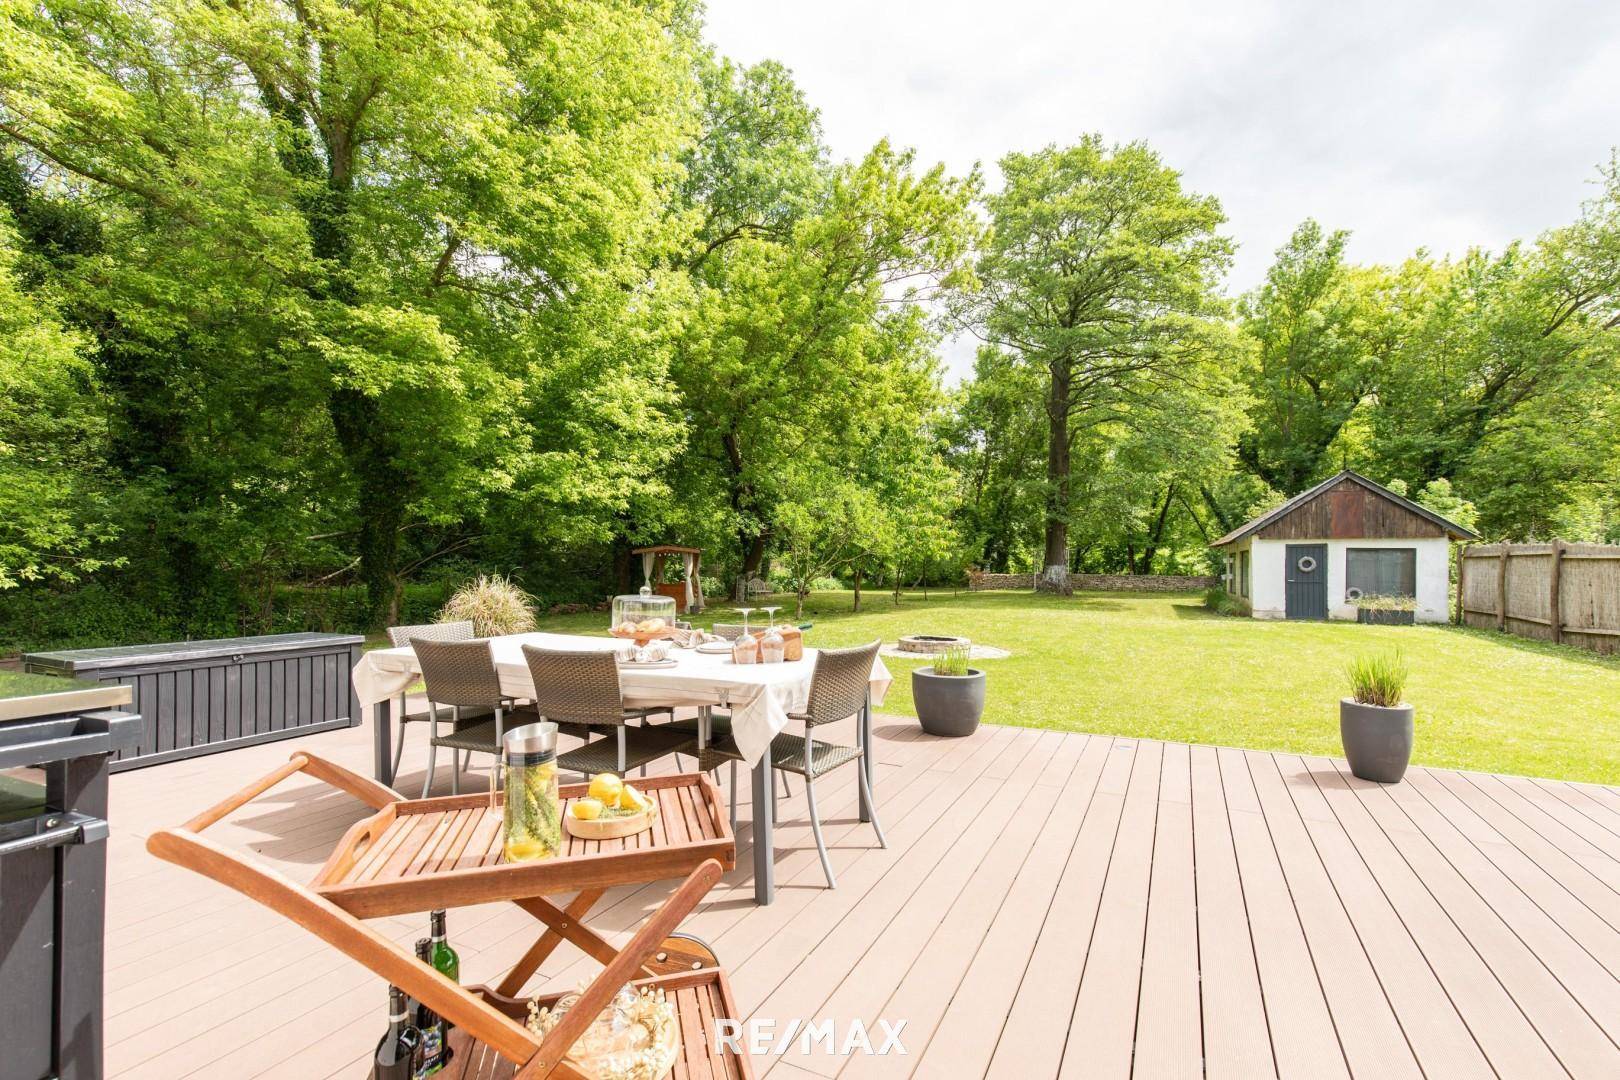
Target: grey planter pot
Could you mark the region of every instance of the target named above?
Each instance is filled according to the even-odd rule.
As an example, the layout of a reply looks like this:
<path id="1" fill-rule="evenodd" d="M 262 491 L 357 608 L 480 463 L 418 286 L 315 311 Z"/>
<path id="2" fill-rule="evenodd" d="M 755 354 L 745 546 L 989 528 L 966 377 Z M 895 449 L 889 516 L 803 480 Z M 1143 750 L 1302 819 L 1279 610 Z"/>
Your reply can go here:
<path id="1" fill-rule="evenodd" d="M 985 704 L 985 676 L 982 671 L 970 668 L 965 676 L 944 676 L 935 674 L 930 666 L 914 670 L 912 674 L 913 699 L 921 726 L 926 733 L 946 737 L 961 737 L 971 735 L 977 729 Z"/>
<path id="2" fill-rule="evenodd" d="M 1400 782 L 1410 761 L 1414 737 L 1413 708 L 1410 704 L 1388 707 L 1359 703 L 1350 698 L 1343 698 L 1340 705 L 1342 745 L 1353 774 L 1361 779 L 1390 784 Z"/>

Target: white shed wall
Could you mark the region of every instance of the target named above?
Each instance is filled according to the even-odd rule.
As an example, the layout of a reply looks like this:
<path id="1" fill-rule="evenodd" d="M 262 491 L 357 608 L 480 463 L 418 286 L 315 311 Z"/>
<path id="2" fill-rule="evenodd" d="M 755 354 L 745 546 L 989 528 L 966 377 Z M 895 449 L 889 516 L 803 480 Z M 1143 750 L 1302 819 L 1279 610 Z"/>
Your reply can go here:
<path id="1" fill-rule="evenodd" d="M 1449 617 L 1449 541 L 1445 538 L 1415 539 L 1293 540 L 1252 539 L 1253 606 L 1255 618 L 1286 618 L 1286 548 L 1289 543 L 1326 543 L 1328 552 L 1327 600 L 1330 619 L 1356 619 L 1356 609 L 1345 601 L 1346 551 L 1350 548 L 1413 548 L 1416 553 L 1416 620 L 1422 622 L 1446 622 Z"/>

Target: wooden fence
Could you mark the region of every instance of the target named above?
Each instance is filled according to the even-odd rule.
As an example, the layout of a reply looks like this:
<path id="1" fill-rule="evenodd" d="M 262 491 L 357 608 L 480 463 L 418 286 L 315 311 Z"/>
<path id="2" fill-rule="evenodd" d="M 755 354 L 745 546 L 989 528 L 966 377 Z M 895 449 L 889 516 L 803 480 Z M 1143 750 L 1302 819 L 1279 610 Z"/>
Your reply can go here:
<path id="1" fill-rule="evenodd" d="M 1527 637 L 1581 646 L 1602 653 L 1620 652 L 1620 546 L 1556 542 L 1539 544 L 1494 544 L 1469 546 L 1460 553 L 1457 621 L 1469 626 L 1495 629 Z"/>

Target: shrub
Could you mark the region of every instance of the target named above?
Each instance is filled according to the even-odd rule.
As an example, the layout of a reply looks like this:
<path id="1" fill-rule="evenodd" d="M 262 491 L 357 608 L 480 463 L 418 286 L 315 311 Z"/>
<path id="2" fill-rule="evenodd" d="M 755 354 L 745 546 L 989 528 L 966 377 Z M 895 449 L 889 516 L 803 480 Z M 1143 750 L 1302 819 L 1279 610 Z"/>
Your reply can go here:
<path id="1" fill-rule="evenodd" d="M 969 661 L 971 653 L 971 644 L 964 642 L 948 645 L 940 652 L 935 654 L 932 666 L 933 673 L 942 676 L 966 676 L 969 672 Z"/>
<path id="2" fill-rule="evenodd" d="M 1248 600 L 1234 596 L 1218 585 L 1206 590 L 1204 594 L 1204 606 L 1215 614 L 1223 616 L 1247 616 L 1253 611 Z"/>
<path id="3" fill-rule="evenodd" d="M 438 614 L 439 621 L 472 621 L 476 636 L 489 637 L 533 631 L 537 625 L 533 601 L 528 593 L 501 575 L 481 575 L 457 589 Z"/>
<path id="4" fill-rule="evenodd" d="M 1346 672 L 1351 688 L 1352 697 L 1358 703 L 1389 707 L 1401 705 L 1405 685 L 1409 676 L 1409 669 L 1403 654 L 1396 649 L 1387 652 L 1368 654 L 1355 658 L 1347 665 Z"/>
<path id="5" fill-rule="evenodd" d="M 1355 607 L 1369 610 L 1390 611 L 1417 611 L 1417 603 L 1415 597 L 1365 594 L 1351 600 L 1350 604 Z"/>

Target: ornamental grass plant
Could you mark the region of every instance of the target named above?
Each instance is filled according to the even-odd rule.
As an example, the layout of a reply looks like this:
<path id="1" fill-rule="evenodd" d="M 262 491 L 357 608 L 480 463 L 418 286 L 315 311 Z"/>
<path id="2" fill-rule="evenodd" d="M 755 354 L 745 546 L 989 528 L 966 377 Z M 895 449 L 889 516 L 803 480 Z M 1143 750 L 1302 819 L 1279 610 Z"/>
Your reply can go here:
<path id="1" fill-rule="evenodd" d="M 477 637 L 492 637 L 533 631 L 537 624 L 532 596 L 503 575 L 481 575 L 457 589 L 437 615 L 440 622 L 471 621 Z"/>
<path id="2" fill-rule="evenodd" d="M 1395 707 L 1401 705 L 1405 685 L 1409 677 L 1409 668 L 1404 656 L 1398 649 L 1384 652 L 1366 654 L 1355 658 L 1345 668 L 1350 683 L 1352 696 L 1357 703 L 1387 707 Z"/>

